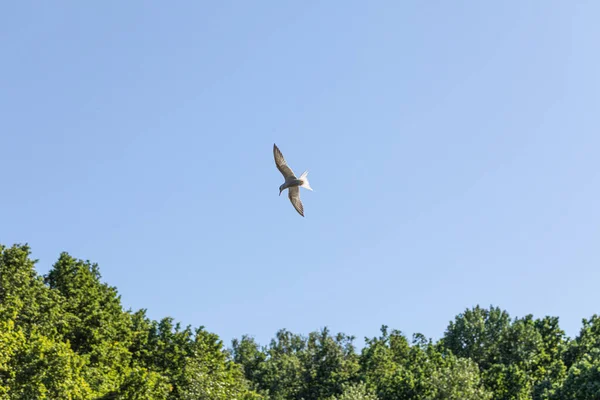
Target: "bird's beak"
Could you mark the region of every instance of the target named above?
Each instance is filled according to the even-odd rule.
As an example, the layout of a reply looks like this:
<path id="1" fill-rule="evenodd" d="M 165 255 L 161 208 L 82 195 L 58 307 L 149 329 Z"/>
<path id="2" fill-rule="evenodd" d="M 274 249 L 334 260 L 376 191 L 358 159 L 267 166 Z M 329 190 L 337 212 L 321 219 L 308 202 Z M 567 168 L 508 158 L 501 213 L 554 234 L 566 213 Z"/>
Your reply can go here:
<path id="1" fill-rule="evenodd" d="M 280 196 L 282 191 L 280 189 L 279 196 Z"/>

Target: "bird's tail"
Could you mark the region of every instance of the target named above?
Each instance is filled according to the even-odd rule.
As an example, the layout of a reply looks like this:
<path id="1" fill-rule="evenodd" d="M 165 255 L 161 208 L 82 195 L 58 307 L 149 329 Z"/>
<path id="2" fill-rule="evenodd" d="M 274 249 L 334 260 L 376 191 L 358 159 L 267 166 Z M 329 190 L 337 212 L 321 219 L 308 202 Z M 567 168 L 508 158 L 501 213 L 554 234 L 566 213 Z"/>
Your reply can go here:
<path id="1" fill-rule="evenodd" d="M 314 190 L 310 187 L 310 185 L 307 176 L 308 175 L 308 171 L 305 171 L 300 177 L 299 179 L 303 182 L 300 186 L 312 191 Z"/>

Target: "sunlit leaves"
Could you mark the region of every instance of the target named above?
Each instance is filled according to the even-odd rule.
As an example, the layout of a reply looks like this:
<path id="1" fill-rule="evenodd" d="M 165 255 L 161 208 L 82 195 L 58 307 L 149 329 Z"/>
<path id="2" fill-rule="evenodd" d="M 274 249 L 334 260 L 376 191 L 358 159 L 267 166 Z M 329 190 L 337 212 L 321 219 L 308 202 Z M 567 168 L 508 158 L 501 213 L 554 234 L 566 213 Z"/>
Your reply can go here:
<path id="1" fill-rule="evenodd" d="M 235 400 L 557 400 L 600 399 L 600 316 L 584 319 L 580 333 L 572 340 L 567 339 L 555 316 L 535 319 L 532 315 L 511 319 L 506 311 L 496 307 L 467 309 L 450 323 L 442 339 L 435 343 L 420 334 L 415 334 L 410 341 L 399 331 L 382 327 L 380 336 L 366 339 L 360 353 L 355 349 L 354 338 L 341 333 L 333 334 L 326 328 L 303 336 L 281 329 L 267 346 L 261 346 L 248 336 L 233 341 L 231 352 L 226 351 L 218 336 L 201 328 L 183 327 L 169 318 L 154 320 L 147 317 L 145 310 L 134 312 L 123 310 L 117 289 L 102 282 L 98 265 L 62 254 L 44 279 L 38 275 L 27 245 L 16 245 L 9 248 L 0 245 L 0 399 L 74 399 L 174 400 L 178 399 Z"/>

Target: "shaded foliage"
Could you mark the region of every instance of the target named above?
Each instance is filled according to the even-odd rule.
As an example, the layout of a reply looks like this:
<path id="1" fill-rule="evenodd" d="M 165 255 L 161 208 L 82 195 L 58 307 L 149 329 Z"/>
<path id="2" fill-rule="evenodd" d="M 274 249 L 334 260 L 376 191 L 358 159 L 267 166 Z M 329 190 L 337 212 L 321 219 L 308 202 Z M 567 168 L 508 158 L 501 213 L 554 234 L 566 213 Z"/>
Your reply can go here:
<path id="1" fill-rule="evenodd" d="M 169 318 L 158 321 L 148 320 L 144 310 L 133 312 L 124 310 L 116 289 L 102 282 L 98 266 L 63 253 L 45 277 L 39 277 L 34 268 L 36 262 L 30 258 L 30 248 L 25 245 L 16 245 L 9 248 L 0 245 L 0 399 L 154 399 L 159 400 L 189 398 L 216 399 L 255 398 L 239 367 L 230 360 L 217 336 L 200 329 L 193 331 L 189 326 L 183 329 Z"/>
<path id="2" fill-rule="evenodd" d="M 340 395 L 331 397 L 327 400 L 378 400 L 377 396 L 373 392 L 369 390 L 364 383 L 361 382 L 357 383 L 353 383 L 349 384 L 347 383 L 342 386 L 342 392 Z"/>
<path id="3" fill-rule="evenodd" d="M 381 336 L 371 339 L 367 339 L 367 345 L 363 350 L 361 360 L 365 377 L 368 387 L 373 388 L 380 399 L 489 399 L 490 395 L 483 386 L 477 365 L 470 360 L 443 353 L 438 346 L 427 340 L 420 334 L 415 335 L 411 344 L 401 332 L 396 330 L 389 332 L 385 325 L 381 330 Z"/>
<path id="4" fill-rule="evenodd" d="M 353 343 L 354 338 L 341 334 L 332 336 L 327 328 L 317 332 L 311 332 L 308 337 L 293 334 L 285 330 L 279 331 L 268 347 L 260 349 L 253 339 L 246 336 L 239 340 L 233 340 L 233 359 L 242 366 L 246 378 L 254 384 L 253 388 L 273 399 L 323 399 L 342 393 L 344 385 L 357 380 L 360 367 Z"/>
<path id="5" fill-rule="evenodd" d="M 38 276 L 28 245 L 15 245 L 9 248 L 0 245 L 0 399 L 149 399 L 164 400 L 183 399 L 226 400 L 439 400 L 443 399 L 478 400 L 519 400 L 600 399 L 600 318 L 596 315 L 583 320 L 581 332 L 571 341 L 560 328 L 558 318 L 548 316 L 536 320 L 532 315 L 512 319 L 507 312 L 497 307 L 466 309 L 450 322 L 442 338 L 435 343 L 418 333 L 409 340 L 399 331 L 383 326 L 379 336 L 365 339 L 363 348 L 357 352 L 353 337 L 323 329 L 303 336 L 281 329 L 267 346 L 261 346 L 249 335 L 233 340 L 231 350 L 226 350 L 218 336 L 201 328 L 183 327 L 168 317 L 158 320 L 149 319 L 145 310 L 124 310 L 117 289 L 102 282 L 98 265 L 62 253 L 46 276 Z"/>
<path id="6" fill-rule="evenodd" d="M 600 350 L 596 348 L 589 353 L 583 354 L 580 360 L 571 366 L 568 375 L 563 384 L 557 389 L 553 398 L 557 400 L 559 399 L 570 400 L 579 400 L 600 399 Z"/>

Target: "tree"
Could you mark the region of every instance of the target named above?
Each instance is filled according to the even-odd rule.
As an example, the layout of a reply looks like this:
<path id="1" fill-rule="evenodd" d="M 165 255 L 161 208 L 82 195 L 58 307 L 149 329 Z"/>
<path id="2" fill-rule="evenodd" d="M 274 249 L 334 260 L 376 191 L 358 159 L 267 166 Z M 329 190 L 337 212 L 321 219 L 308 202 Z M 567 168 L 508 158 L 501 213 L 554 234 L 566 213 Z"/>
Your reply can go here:
<path id="1" fill-rule="evenodd" d="M 293 334 L 285 330 L 280 330 L 267 348 L 260 349 L 254 340 L 246 336 L 239 340 L 233 340 L 233 359 L 241 365 L 246 378 L 250 380 L 254 389 L 274 399 L 320 400 L 341 394 L 345 384 L 359 381 L 360 364 L 353 343 L 354 338 L 341 333 L 334 336 L 325 328 L 320 331 L 311 333 L 306 337 Z"/>
<path id="2" fill-rule="evenodd" d="M 168 398 L 171 388 L 167 378 L 157 373 L 141 367 L 134 367 L 129 372 L 118 389 L 107 393 L 97 400 L 110 400 L 114 399 L 133 400 L 165 400 Z"/>
<path id="3" fill-rule="evenodd" d="M 9 249 L 0 244 L 0 394 L 7 398 L 40 398 L 85 398 L 92 392 L 83 377 L 86 361 L 74 352 L 67 343 L 61 341 L 60 330 L 69 320 L 61 306 L 63 299 L 58 292 L 54 292 L 47 288 L 34 269 L 35 261 L 30 259 L 30 248 L 26 245 L 15 245 Z"/>
<path id="4" fill-rule="evenodd" d="M 321 399 L 342 393 L 343 385 L 357 381 L 360 367 L 353 343 L 354 338 L 339 332 L 334 338 L 326 327 L 319 332 L 311 332 L 307 338 L 305 350 L 299 355 L 304 367 L 304 375 L 303 379 L 305 383 L 300 393 L 301 398 L 308 399 Z"/>
<path id="5" fill-rule="evenodd" d="M 174 324 L 173 319 L 169 317 L 156 321 L 151 321 L 145 318 L 145 312 L 139 312 L 134 315 L 133 322 L 134 327 L 131 350 L 133 354 L 137 355 L 136 360 L 141 366 L 158 372 L 167 378 L 172 388 L 168 399 L 177 399 L 181 397 L 181 390 L 186 385 L 185 374 L 184 370 L 188 359 L 194 355 L 194 348 L 193 332 L 190 326 L 184 328 L 178 323 Z"/>
<path id="6" fill-rule="evenodd" d="M 463 313 L 458 315 L 453 322 L 450 323 L 441 342 L 442 346 L 449 350 L 454 354 L 460 357 L 469 358 L 476 363 L 483 371 L 499 361 L 498 346 L 501 337 L 510 326 L 510 318 L 508 313 L 497 307 L 490 307 L 490 310 L 477 306 L 472 309 L 468 309 Z"/>
<path id="7" fill-rule="evenodd" d="M 590 353 L 584 354 L 579 361 L 572 365 L 562 387 L 558 389 L 554 397 L 555 400 L 595 400 L 600 399 L 600 349 L 597 348 L 590 351 Z"/>
<path id="8" fill-rule="evenodd" d="M 367 345 L 362 350 L 360 358 L 362 373 L 365 378 L 367 387 L 375 391 L 377 397 L 383 400 L 400 399 L 408 399 L 417 395 L 420 391 L 412 373 L 406 366 L 410 353 L 410 345 L 402 333 L 396 330 L 388 331 L 388 326 L 381 326 L 381 336 L 365 340 Z"/>
<path id="9" fill-rule="evenodd" d="M 260 390 L 260 386 L 264 386 L 264 367 L 267 356 L 254 339 L 244 334 L 240 340 L 236 339 L 232 339 L 232 348 L 231 350 L 234 362 L 240 366 L 245 377 L 255 390 Z"/>
<path id="10" fill-rule="evenodd" d="M 71 350 L 67 343 L 61 342 L 56 342 L 40 334 L 32 333 L 28 339 L 18 350 L 13 360 L 12 367 L 14 374 L 10 382 L 10 397 L 16 399 L 87 399 L 91 397 L 92 391 L 84 377 L 85 360 Z"/>
<path id="11" fill-rule="evenodd" d="M 69 318 L 61 306 L 63 299 L 58 292 L 51 291 L 45 286 L 42 278 L 38 276 L 35 270 L 35 261 L 30 259 L 30 248 L 26 245 L 15 245 L 10 248 L 0 245 L 0 319 L 5 321 L 12 320 L 16 329 L 20 329 L 27 335 L 33 328 L 37 332 L 53 338 L 58 336 L 58 330 L 70 323 Z"/>
<path id="12" fill-rule="evenodd" d="M 373 392 L 368 390 L 365 384 L 361 382 L 357 383 L 347 383 L 343 385 L 341 394 L 337 396 L 332 396 L 327 400 L 378 400 L 377 396 Z"/>
<path id="13" fill-rule="evenodd" d="M 151 320 L 143 309 L 136 312 L 123 310 L 117 289 L 102 282 L 98 266 L 63 253 L 44 279 L 38 275 L 27 244 L 8 247 L 0 245 L 0 399 L 9 400 L 25 398 L 48 399 L 144 400 L 221 399 L 257 400 L 517 400 L 600 399 L 600 316 L 584 319 L 582 329 L 574 340 L 567 339 L 555 316 L 535 320 L 531 314 L 511 321 L 508 313 L 496 307 L 467 309 L 450 323 L 442 339 L 435 343 L 420 334 L 415 334 L 410 342 L 400 331 L 382 327 L 380 336 L 367 339 L 359 355 L 355 349 L 352 336 L 331 333 L 327 328 L 303 336 L 281 329 L 267 347 L 262 347 L 247 336 L 233 341 L 231 352 L 225 351 L 219 337 L 203 328 L 182 327 L 171 318 Z"/>
<path id="14" fill-rule="evenodd" d="M 563 360 L 563 356 L 567 347 L 567 342 L 565 333 L 559 326 L 559 321 L 557 317 L 546 317 L 535 320 L 535 326 L 542 338 L 541 348 L 538 354 L 538 362 L 536 370 L 534 371 L 535 385 L 533 389 L 533 400 L 547 400 L 551 398 L 553 394 L 562 384 L 566 376 L 567 369 Z"/>
<path id="15" fill-rule="evenodd" d="M 472 360 L 478 363 L 486 387 L 494 393 L 494 399 L 528 399 L 533 397 L 537 400 L 548 399 L 564 379 L 566 368 L 561 359 L 566 343 L 564 333 L 558 326 L 558 318 L 550 317 L 536 320 L 530 315 L 510 321 L 508 313 L 492 306 L 488 311 L 478 306 L 456 317 L 455 321 L 451 323 L 439 345 L 446 351 Z"/>
<path id="16" fill-rule="evenodd" d="M 195 336 L 193 354 L 187 361 L 185 366 L 184 377 L 185 382 L 181 390 L 181 399 L 188 400 L 194 400 L 198 399 L 211 400 L 256 399 L 261 397 L 249 390 L 248 383 L 244 377 L 240 366 L 228 359 L 222 348 L 222 343 L 216 335 L 199 328 L 196 332 Z"/>
<path id="17" fill-rule="evenodd" d="M 45 281 L 51 289 L 58 291 L 66 300 L 64 310 L 73 316 L 71 324 L 63 331 L 64 337 L 68 340 L 75 351 L 82 353 L 93 353 L 94 347 L 105 341 L 118 342 L 128 345 L 131 339 L 131 316 L 123 310 L 116 288 L 110 286 L 100 281 L 101 277 L 97 263 L 93 264 L 88 261 L 78 260 L 63 252 L 46 277 Z M 95 353 L 92 357 L 100 357 L 101 355 Z"/>
<path id="18" fill-rule="evenodd" d="M 194 342 L 190 329 L 179 331 L 178 324 L 173 331 L 172 320 L 150 321 L 142 310 L 132 314 L 123 310 L 116 289 L 101 282 L 98 266 L 87 261 L 78 260 L 63 252 L 44 280 L 34 271 L 35 261 L 31 260 L 29 247 L 16 245 L 9 249 L 0 245 L 0 398 L 15 399 L 25 398 L 106 399 L 152 399 L 181 398 L 179 391 L 186 383 L 184 372 L 194 352 Z"/>
<path id="19" fill-rule="evenodd" d="M 582 319 L 582 328 L 577 336 L 569 345 L 564 357 L 566 366 L 570 367 L 583 359 L 586 354 L 590 354 L 596 349 L 600 349 L 600 316 L 595 314 L 589 319 Z"/>
<path id="20" fill-rule="evenodd" d="M 498 363 L 493 365 L 482 373 L 486 388 L 492 392 L 494 400 L 529 400 L 531 397 L 531 380 L 524 371 L 515 365 L 506 365 Z"/>
<path id="21" fill-rule="evenodd" d="M 435 369 L 429 380 L 432 387 L 432 395 L 427 399 L 434 400 L 486 400 L 492 398 L 492 393 L 484 387 L 477 364 L 468 359 L 456 357 L 452 355 L 446 357 L 440 366 Z"/>
<path id="22" fill-rule="evenodd" d="M 374 389 L 378 397 L 383 400 L 402 399 L 421 399 L 425 400 L 444 399 L 459 399 L 463 400 L 490 399 L 490 395 L 483 386 L 478 367 L 474 362 L 457 357 L 452 354 L 444 354 L 439 347 L 426 340 L 424 336 L 419 334 L 414 335 L 412 346 L 400 331 L 394 330 L 388 333 L 387 327 L 383 325 L 381 337 L 366 340 L 367 344 L 361 355 L 361 362 L 366 380 L 367 386 Z"/>
<path id="23" fill-rule="evenodd" d="M 69 317 L 69 322 L 60 331 L 64 339 L 69 342 L 72 349 L 86 358 L 90 365 L 85 369 L 86 379 L 94 390 L 100 395 L 116 391 L 124 382 L 125 377 L 129 375 L 132 361 L 129 349 L 131 342 L 131 316 L 122 309 L 117 289 L 99 281 L 101 277 L 97 263 L 93 264 L 88 261 L 78 260 L 63 252 L 44 280 L 49 288 L 61 294 L 65 300 L 63 304 L 64 311 Z"/>
<path id="24" fill-rule="evenodd" d="M 9 393 L 11 389 L 11 383 L 13 383 L 16 377 L 16 373 L 15 364 L 17 364 L 14 358 L 25 343 L 25 335 L 20 331 L 15 329 L 15 325 L 13 319 L 6 319 L 4 320 L 0 320 L 0 399 L 8 398 Z"/>

